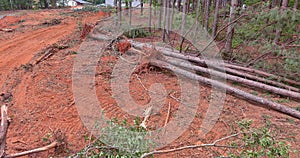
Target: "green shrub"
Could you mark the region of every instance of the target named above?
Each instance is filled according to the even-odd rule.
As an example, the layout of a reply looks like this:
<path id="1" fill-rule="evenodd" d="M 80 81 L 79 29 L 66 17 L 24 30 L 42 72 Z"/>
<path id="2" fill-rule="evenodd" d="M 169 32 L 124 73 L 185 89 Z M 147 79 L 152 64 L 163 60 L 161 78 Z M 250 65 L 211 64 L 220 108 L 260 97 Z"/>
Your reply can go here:
<path id="1" fill-rule="evenodd" d="M 269 125 L 264 126 L 260 128 L 254 128 L 250 127 L 252 123 L 252 120 L 243 120 L 238 122 L 239 128 L 242 134 L 241 138 L 237 141 L 231 143 L 232 146 L 241 147 L 242 149 L 229 153 L 230 157 L 237 158 L 243 157 L 244 158 L 256 158 L 260 157 L 277 158 L 277 157 L 284 158 L 289 158 L 290 146 L 285 143 L 286 142 L 276 140 L 276 139 L 272 133 L 273 132 L 270 128 Z"/>
<path id="2" fill-rule="evenodd" d="M 148 31 L 144 29 L 132 29 L 132 30 L 125 32 L 124 35 L 129 38 L 140 38 L 147 37 L 151 36 L 151 33 Z"/>
<path id="3" fill-rule="evenodd" d="M 144 152 L 149 152 L 150 148 L 154 144 L 150 140 L 146 139 L 147 131 L 143 128 L 139 126 L 140 122 L 139 118 L 134 119 L 134 125 L 129 125 L 125 119 L 120 124 L 116 118 L 107 122 L 107 126 L 101 130 L 101 134 L 100 138 L 94 141 L 94 143 L 88 146 L 75 155 L 78 157 L 97 157 L 120 158 L 125 158 L 140 157 Z M 87 136 L 84 140 L 88 140 Z"/>

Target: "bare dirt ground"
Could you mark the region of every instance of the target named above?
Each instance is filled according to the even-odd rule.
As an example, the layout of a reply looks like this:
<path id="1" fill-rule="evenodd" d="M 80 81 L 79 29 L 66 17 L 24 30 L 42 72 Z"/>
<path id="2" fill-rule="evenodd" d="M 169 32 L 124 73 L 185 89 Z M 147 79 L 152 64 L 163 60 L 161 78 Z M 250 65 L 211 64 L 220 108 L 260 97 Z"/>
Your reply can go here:
<path id="1" fill-rule="evenodd" d="M 66 144 L 61 150 L 53 150 L 32 155 L 28 157 L 66 156 L 76 153 L 89 143 L 83 139 L 90 134 L 83 125 L 73 102 L 72 85 L 72 74 L 74 59 L 82 41 L 80 37 L 82 26 L 86 23 L 94 23 L 105 15 L 101 13 L 73 12 L 69 10 L 43 10 L 39 11 L 23 11 L 15 16 L 7 16 L 0 20 L 0 28 L 12 28 L 13 32 L 0 32 L 0 79 L 1 91 L 11 92 L 13 96 L 8 108 L 11 121 L 7 135 L 7 153 L 14 153 L 36 148 L 48 144 L 53 138 L 52 131 L 63 131 Z M 189 128 L 177 139 L 165 148 L 171 148 L 195 144 L 208 143 L 233 133 L 237 120 L 248 119 L 254 120 L 253 127 L 259 127 L 265 124 L 267 117 L 271 124 L 277 131 L 277 138 L 288 142 L 293 150 L 300 150 L 300 121 L 290 117 L 242 100 L 227 94 L 224 107 L 221 116 L 211 132 L 204 138 L 199 138 L 201 124 L 207 108 L 209 104 L 210 88 L 200 85 L 201 108 L 198 109 L 197 114 Z M 117 54 L 107 52 L 101 59 L 97 69 L 96 78 L 97 94 L 103 108 L 111 118 L 117 117 L 121 120 L 125 118 L 132 122 L 134 118 L 117 107 L 115 100 L 111 97 L 110 76 L 114 64 L 118 58 Z M 166 90 L 176 97 L 180 97 L 180 88 L 174 75 L 158 69 L 138 74 L 143 86 L 133 74 L 130 86 L 131 94 L 137 103 L 143 105 L 148 103 L 150 98 L 143 85 L 147 88 L 154 83 L 161 83 L 165 86 Z M 227 149 L 205 148 L 193 149 L 160 155 L 154 157 L 214 157 L 219 154 L 226 153 Z M 171 104 L 170 116 L 175 115 L 179 102 L 169 96 L 163 107 L 158 114 L 151 116 L 148 125 L 151 130 L 163 125 L 168 112 L 168 104 Z M 54 54 L 48 58 L 35 65 L 33 63 L 48 50 Z M 289 101 L 282 104 L 294 107 L 299 106 L 299 102 Z M 266 97 L 278 100 L 283 100 L 276 95 L 267 95 Z M 299 153 L 291 153 L 291 157 L 300 157 Z M 61 23 L 56 23 L 53 19 L 58 19 Z M 262 91 L 259 95 L 266 95 Z"/>

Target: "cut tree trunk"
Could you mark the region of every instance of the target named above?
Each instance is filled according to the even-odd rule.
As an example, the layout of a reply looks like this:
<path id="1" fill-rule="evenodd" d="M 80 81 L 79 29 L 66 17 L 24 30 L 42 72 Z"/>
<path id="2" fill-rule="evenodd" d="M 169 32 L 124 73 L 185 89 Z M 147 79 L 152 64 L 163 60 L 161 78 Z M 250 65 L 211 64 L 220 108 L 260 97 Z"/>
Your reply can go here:
<path id="1" fill-rule="evenodd" d="M 211 61 L 206 60 L 191 56 L 180 54 L 179 52 L 175 53 L 178 50 L 172 50 L 167 48 L 161 47 L 155 47 L 158 51 L 162 52 L 163 55 L 185 60 L 190 61 L 197 63 L 201 65 L 207 65 L 207 64 L 211 67 L 221 70 L 223 70 L 229 73 L 248 78 L 254 80 L 269 84 L 287 89 L 286 91 L 290 92 L 290 90 L 294 91 L 295 92 L 299 92 L 299 89 L 295 87 L 289 86 L 282 83 L 281 83 L 256 76 L 243 72 L 237 71 L 241 69 L 244 70 L 254 70 L 249 72 L 258 72 L 262 74 L 269 75 L 265 77 L 272 77 L 279 78 L 279 76 L 272 75 L 265 72 L 253 69 L 236 66 L 231 64 L 225 63 L 222 65 L 218 65 L 211 63 Z M 147 47 L 151 48 L 151 45 L 137 42 L 130 40 L 131 44 L 136 47 L 142 49 L 144 48 L 142 47 Z M 232 67 L 235 68 L 240 68 L 236 70 L 235 69 L 231 69 Z M 291 81 L 293 80 L 288 80 Z"/>
<path id="2" fill-rule="evenodd" d="M 170 59 L 168 59 L 167 62 L 174 65 L 179 66 L 193 70 L 202 72 L 204 73 L 213 75 L 236 82 L 253 87 L 259 88 L 273 93 L 283 95 L 281 96 L 286 96 L 294 98 L 300 100 L 300 93 L 295 92 L 279 88 L 254 81 L 246 79 L 241 77 L 235 76 L 221 72 L 211 69 L 193 65 L 182 61 L 178 61 Z"/>
<path id="3" fill-rule="evenodd" d="M 170 70 L 175 73 L 182 75 L 191 79 L 199 81 L 201 83 L 208 85 L 213 85 L 217 87 L 222 89 L 226 89 L 226 91 L 239 97 L 241 97 L 254 102 L 267 106 L 267 107 L 272 109 L 286 114 L 296 118 L 300 120 L 300 111 L 298 111 L 289 107 L 279 104 L 263 98 L 259 97 L 243 91 L 239 89 L 235 88 L 223 83 L 210 79 L 200 76 L 185 70 L 179 68 L 165 62 L 154 59 L 150 60 L 150 64 L 159 67 Z"/>

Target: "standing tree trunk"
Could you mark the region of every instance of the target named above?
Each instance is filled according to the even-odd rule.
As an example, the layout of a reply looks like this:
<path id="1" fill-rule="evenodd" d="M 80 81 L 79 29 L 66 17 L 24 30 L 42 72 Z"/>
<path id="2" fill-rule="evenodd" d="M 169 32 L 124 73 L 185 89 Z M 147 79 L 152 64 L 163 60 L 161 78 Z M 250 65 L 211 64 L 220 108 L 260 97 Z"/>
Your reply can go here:
<path id="1" fill-rule="evenodd" d="M 118 15 L 118 22 L 119 26 L 121 26 L 122 18 L 122 0 L 119 0 L 118 3 L 118 12 L 119 10 Z"/>
<path id="2" fill-rule="evenodd" d="M 186 0 L 187 5 L 186 12 L 187 13 L 189 13 L 190 9 L 190 0 Z"/>
<path id="3" fill-rule="evenodd" d="M 196 9 L 198 8 L 196 8 L 198 4 L 198 0 L 193 0 L 193 13 Z"/>
<path id="4" fill-rule="evenodd" d="M 170 23 L 170 14 L 171 6 L 170 8 L 171 4 L 171 0 L 166 0 L 167 2 L 167 7 L 166 5 L 167 11 L 167 17 L 166 15 L 167 21 L 166 25 L 167 31 L 166 29 L 166 34 L 169 38 Z"/>
<path id="5" fill-rule="evenodd" d="M 171 17 L 169 21 L 169 30 L 172 30 L 173 24 L 173 22 L 175 11 L 176 0 L 173 0 L 172 3 Z"/>
<path id="6" fill-rule="evenodd" d="M 227 31 L 226 38 L 225 49 L 225 53 L 231 53 L 232 51 L 232 42 L 234 31 L 234 27 L 233 25 L 229 25 Z M 230 15 L 229 19 L 229 23 L 230 23 L 235 19 L 236 15 L 236 8 L 238 3 L 237 0 L 231 0 Z"/>
<path id="7" fill-rule="evenodd" d="M 181 32 L 181 36 L 182 34 L 180 41 L 181 39 L 180 48 L 180 52 L 182 52 L 182 49 L 184 41 L 184 37 L 183 37 L 185 33 L 186 18 L 187 3 L 187 1 L 185 0 L 183 0 L 183 13 L 182 17 Z"/>
<path id="8" fill-rule="evenodd" d="M 140 1 L 141 5 L 141 15 L 143 15 L 143 11 L 144 7 L 143 8 L 144 5 L 143 0 Z"/>
<path id="9" fill-rule="evenodd" d="M 212 33 L 212 37 L 215 37 L 216 35 L 216 34 L 218 27 L 219 14 L 219 10 L 220 0 L 214 0 L 216 1 L 215 4 L 215 8 L 214 19 Z"/>
<path id="10" fill-rule="evenodd" d="M 210 0 L 206 0 L 205 3 L 205 8 L 204 6 L 205 10 L 204 13 L 205 11 L 204 18 L 204 24 L 203 24 L 205 29 L 208 31 L 209 20 L 210 12 L 210 7 L 211 1 Z"/>
<path id="11" fill-rule="evenodd" d="M 129 0 L 129 26 L 131 26 L 132 20 L 132 2 L 133 1 Z"/>
<path id="12" fill-rule="evenodd" d="M 276 33 L 275 40 L 274 38 L 274 43 L 278 43 L 280 40 L 281 35 L 282 31 L 282 25 L 283 21 L 280 20 L 279 23 L 279 28 L 277 28 Z M 282 4 L 280 11 L 280 15 L 278 16 L 282 16 L 284 13 L 288 5 L 288 0 L 283 0 L 282 3 Z"/>
<path id="13" fill-rule="evenodd" d="M 202 16 L 201 14 L 202 25 L 204 28 L 205 20 L 205 16 L 206 2 L 208 0 L 202 0 L 201 9 Z"/>
<path id="14" fill-rule="evenodd" d="M 48 1 L 50 0 L 45 0 L 45 8 L 49 8 L 49 2 Z"/>
<path id="15" fill-rule="evenodd" d="M 152 11 L 152 0 L 149 0 L 149 9 L 148 22 L 148 26 L 151 33 L 151 25 Z"/>
<path id="16" fill-rule="evenodd" d="M 51 0 L 51 5 L 52 9 L 54 7 L 56 7 L 56 0 Z"/>
<path id="17" fill-rule="evenodd" d="M 299 3 L 299 0 L 295 0 L 294 3 L 294 8 L 293 6 L 294 10 L 295 11 L 296 11 L 298 7 Z"/>
<path id="18" fill-rule="evenodd" d="M 13 9 L 13 4 L 12 0 L 10 0 L 10 9 L 13 10 L 14 8 Z"/>
<path id="19" fill-rule="evenodd" d="M 277 7 L 277 0 L 272 0 L 272 7 L 273 9 L 276 5 Z"/>
<path id="20" fill-rule="evenodd" d="M 198 27 L 199 23 L 199 19 L 200 11 L 200 6 L 201 0 L 197 0 L 196 11 L 196 26 L 198 29 L 199 25 Z"/>
<path id="21" fill-rule="evenodd" d="M 178 0 L 177 2 L 177 6 L 179 13 L 181 10 L 181 0 Z"/>
<path id="22" fill-rule="evenodd" d="M 163 23 L 163 36 L 162 36 L 164 43 L 166 40 L 166 34 L 167 26 L 166 28 L 167 22 L 167 4 L 168 4 L 167 0 L 163 0 L 164 2 L 163 11 L 164 9 L 164 13 L 163 20 L 164 18 Z"/>
<path id="23" fill-rule="evenodd" d="M 163 9 L 163 5 L 162 1 L 164 0 L 158 0 L 159 6 L 159 15 L 158 24 L 158 28 L 161 28 L 162 15 Z"/>

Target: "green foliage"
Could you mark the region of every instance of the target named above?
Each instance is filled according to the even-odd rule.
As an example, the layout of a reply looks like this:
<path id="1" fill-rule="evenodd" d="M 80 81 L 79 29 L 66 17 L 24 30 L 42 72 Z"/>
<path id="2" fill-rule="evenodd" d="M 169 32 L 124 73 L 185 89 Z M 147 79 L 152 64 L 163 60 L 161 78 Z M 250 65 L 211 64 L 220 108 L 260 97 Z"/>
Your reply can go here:
<path id="1" fill-rule="evenodd" d="M 9 10 L 10 8 L 10 6 L 9 1 L 5 0 L 0 0 L 0 11 L 3 10 Z"/>
<path id="2" fill-rule="evenodd" d="M 85 6 L 80 10 L 77 11 L 81 11 L 94 12 L 98 12 L 100 9 L 99 8 L 95 6 L 94 6 L 89 5 Z"/>
<path id="3" fill-rule="evenodd" d="M 237 123 L 242 134 L 242 135 L 239 141 L 232 142 L 231 145 L 238 147 L 242 147 L 242 150 L 237 150 L 229 154 L 231 156 L 229 157 L 238 158 L 242 157 L 245 158 L 255 158 L 264 157 L 275 158 L 279 157 L 283 158 L 287 158 L 289 157 L 290 147 L 284 142 L 276 140 L 270 127 L 267 125 L 260 128 L 253 128 L 251 127 L 252 123 L 252 120 L 244 120 L 237 122 Z"/>
<path id="4" fill-rule="evenodd" d="M 287 9 L 281 16 L 280 11 L 278 8 L 273 8 L 273 9 L 265 11 L 260 12 L 256 10 L 246 19 L 245 20 L 242 25 L 236 25 L 236 28 L 235 37 L 237 41 L 247 41 L 257 39 L 274 40 L 275 36 L 275 33 L 277 29 L 282 28 L 282 34 L 287 35 L 282 38 L 284 40 L 287 38 L 291 38 L 291 36 L 296 34 L 300 34 L 300 30 L 298 29 L 297 28 L 300 23 L 300 14 L 299 12 L 295 12 L 291 9 Z"/>
<path id="5" fill-rule="evenodd" d="M 248 62 L 254 58 L 253 53 L 260 53 L 262 54 L 270 52 L 269 56 L 273 58 L 269 60 L 262 60 L 255 63 L 254 67 L 261 69 L 270 73 L 280 73 L 281 76 L 300 81 L 299 73 L 300 75 L 300 68 L 299 70 L 300 62 L 299 51 L 295 48 L 287 48 L 279 45 L 287 43 L 295 39 L 295 35 L 299 35 L 300 31 L 298 28 L 300 24 L 300 12 L 295 12 L 291 9 L 287 9 L 282 15 L 278 8 L 266 9 L 267 3 L 263 3 L 254 8 L 249 8 L 248 12 L 249 16 L 242 20 L 239 25 L 236 25 L 235 34 L 233 40 L 233 48 L 239 49 L 234 54 L 235 59 L 241 62 Z M 276 34 L 276 30 L 282 29 L 282 35 L 280 38 L 280 44 L 275 44 L 274 41 Z M 255 52 L 249 52 L 249 49 L 244 49 L 245 46 L 253 48 Z M 293 44 L 300 44 L 295 40 Z"/>
<path id="6" fill-rule="evenodd" d="M 139 28 L 141 29 L 133 29 L 124 33 L 125 36 L 129 38 L 140 38 L 147 37 L 151 36 L 151 33 L 145 29 Z"/>
<path id="7" fill-rule="evenodd" d="M 9 0 L 0 0 L 0 11 L 3 10 L 7 10 L 16 9 L 20 10 L 21 9 L 32 9 L 33 3 L 33 1 L 29 0 L 14 0 L 10 1 L 13 3 L 11 5 Z"/>
<path id="8" fill-rule="evenodd" d="M 114 119 L 107 122 L 107 126 L 101 130 L 101 134 L 102 133 L 101 137 L 92 144 L 81 151 L 75 156 L 79 157 L 97 157 L 120 158 L 125 158 L 140 157 L 144 152 L 148 152 L 153 143 L 146 139 L 146 135 L 147 131 L 143 128 L 139 126 L 140 122 L 140 118 L 136 118 L 133 125 L 128 125 L 127 120 L 124 120 L 119 123 L 118 119 Z M 87 136 L 85 138 L 86 141 L 89 140 Z"/>
<path id="9" fill-rule="evenodd" d="M 244 4 L 246 4 L 248 6 L 255 4 L 259 2 L 261 2 L 261 0 L 244 0 Z"/>

